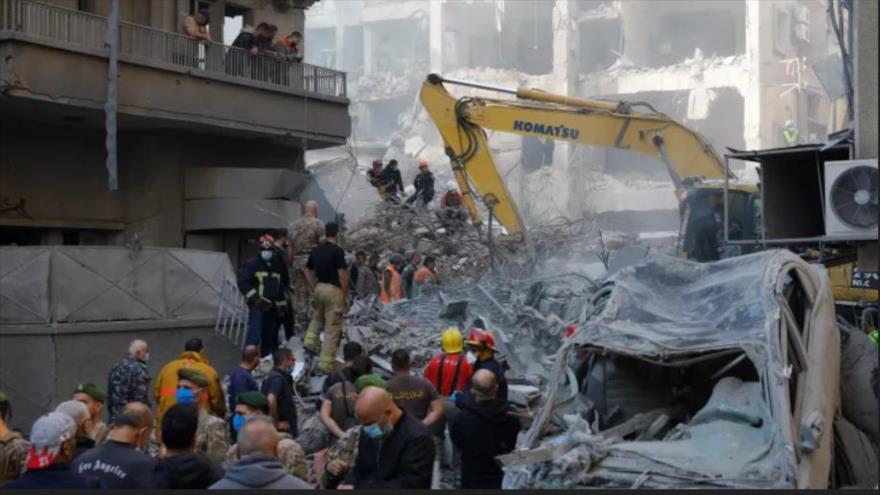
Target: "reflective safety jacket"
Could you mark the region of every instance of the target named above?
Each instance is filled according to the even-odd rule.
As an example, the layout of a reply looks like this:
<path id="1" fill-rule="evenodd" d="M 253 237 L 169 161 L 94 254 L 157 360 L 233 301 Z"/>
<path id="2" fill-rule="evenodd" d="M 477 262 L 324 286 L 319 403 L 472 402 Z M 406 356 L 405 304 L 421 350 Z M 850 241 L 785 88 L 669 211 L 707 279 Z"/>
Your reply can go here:
<path id="1" fill-rule="evenodd" d="M 244 296 L 248 305 L 258 304 L 266 310 L 275 307 L 286 308 L 287 304 L 284 289 L 289 286 L 289 280 L 288 273 L 278 256 L 273 256 L 272 260 L 268 263 L 259 257 L 250 260 L 243 266 L 239 279 L 239 289 Z"/>
<path id="2" fill-rule="evenodd" d="M 395 270 L 394 266 L 389 264 L 389 265 L 383 273 L 383 278 L 380 284 L 380 301 L 385 304 L 398 301 L 402 299 L 402 278 L 399 272 Z M 386 290 L 385 277 L 390 277 L 390 291 Z"/>

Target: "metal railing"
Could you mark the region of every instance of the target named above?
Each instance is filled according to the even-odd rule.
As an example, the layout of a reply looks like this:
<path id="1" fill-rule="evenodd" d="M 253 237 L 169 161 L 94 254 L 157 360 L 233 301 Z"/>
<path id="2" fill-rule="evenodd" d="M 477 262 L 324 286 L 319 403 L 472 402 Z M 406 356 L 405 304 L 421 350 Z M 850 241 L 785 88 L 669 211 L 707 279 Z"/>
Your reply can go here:
<path id="1" fill-rule="evenodd" d="M 132 63 L 157 64 L 185 69 L 192 75 L 210 75 L 249 85 L 281 89 L 291 89 L 328 96 L 347 97 L 346 74 L 340 71 L 288 60 L 272 51 L 254 55 L 245 50 L 220 44 L 206 44 L 188 36 L 121 21 L 119 44 L 120 60 Z M 19 33 L 36 40 L 44 40 L 76 50 L 80 49 L 107 54 L 107 49 L 104 40 L 107 24 L 107 18 L 93 14 L 42 3 L 32 0 L 0 0 L 0 32 Z"/>

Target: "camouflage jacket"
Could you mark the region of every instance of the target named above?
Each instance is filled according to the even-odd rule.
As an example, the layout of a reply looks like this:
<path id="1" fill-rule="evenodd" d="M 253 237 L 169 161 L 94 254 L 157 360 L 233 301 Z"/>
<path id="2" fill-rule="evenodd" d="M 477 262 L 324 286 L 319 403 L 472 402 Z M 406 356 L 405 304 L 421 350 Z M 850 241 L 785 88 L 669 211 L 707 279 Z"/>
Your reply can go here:
<path id="1" fill-rule="evenodd" d="M 123 407 L 130 402 L 141 402 L 150 406 L 150 384 L 151 378 L 145 362 L 128 357 L 113 365 L 108 373 L 107 406 L 111 423 L 121 412 Z"/>
<path id="2" fill-rule="evenodd" d="M 348 469 L 341 482 L 345 483 L 351 480 L 354 475 L 355 462 L 358 455 L 358 449 L 359 437 L 361 430 L 361 426 L 357 425 L 345 431 L 344 435 L 335 442 L 328 450 L 326 461 L 326 466 L 335 460 L 340 460 L 344 462 L 348 465 Z M 324 475 L 324 486 L 327 487 L 329 483 L 331 474 L 325 470 Z"/>
<path id="3" fill-rule="evenodd" d="M 6 436 L 0 439 L 0 486 L 21 476 L 25 469 L 25 465 L 30 445 L 19 433 L 10 431 Z"/>
<path id="4" fill-rule="evenodd" d="M 223 464 L 229 447 L 229 430 L 226 422 L 202 409 L 200 409 L 196 435 L 196 450 L 204 453 L 213 461 L 219 464 Z"/>
<path id="5" fill-rule="evenodd" d="M 286 472 L 298 478 L 308 482 L 309 480 L 309 469 L 304 451 L 296 441 L 286 432 L 279 432 L 278 457 Z M 224 467 L 227 468 L 231 466 L 238 460 L 237 455 L 237 445 L 231 445 L 227 452 Z"/>
<path id="6" fill-rule="evenodd" d="M 324 236 L 324 224 L 318 218 L 305 216 L 299 218 L 290 224 L 288 228 L 288 237 L 292 247 L 294 256 L 305 256 L 309 255 L 312 249 L 318 245 L 320 241 Z"/>

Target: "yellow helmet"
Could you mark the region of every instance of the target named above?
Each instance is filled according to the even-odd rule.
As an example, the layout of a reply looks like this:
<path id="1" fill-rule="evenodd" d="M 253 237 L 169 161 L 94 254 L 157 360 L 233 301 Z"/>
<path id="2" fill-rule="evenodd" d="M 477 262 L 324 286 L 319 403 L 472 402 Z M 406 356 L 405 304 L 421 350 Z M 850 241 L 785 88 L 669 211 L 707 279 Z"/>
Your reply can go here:
<path id="1" fill-rule="evenodd" d="M 444 353 L 459 353 L 463 351 L 463 337 L 460 331 L 457 327 L 449 327 L 441 334 L 441 346 Z"/>

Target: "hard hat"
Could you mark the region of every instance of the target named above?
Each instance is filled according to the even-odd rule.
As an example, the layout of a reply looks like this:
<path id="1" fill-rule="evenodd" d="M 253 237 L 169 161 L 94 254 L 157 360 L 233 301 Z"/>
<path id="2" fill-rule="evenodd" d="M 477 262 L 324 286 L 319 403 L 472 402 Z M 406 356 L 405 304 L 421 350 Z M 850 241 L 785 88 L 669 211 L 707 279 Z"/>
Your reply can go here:
<path id="1" fill-rule="evenodd" d="M 418 165 L 419 169 L 428 168 L 428 162 L 424 159 L 420 159 Z"/>
<path id="2" fill-rule="evenodd" d="M 259 243 L 261 248 L 270 248 L 272 247 L 274 243 L 274 239 L 271 235 L 267 234 L 263 234 L 259 239 Z"/>
<path id="3" fill-rule="evenodd" d="M 444 353 L 460 353 L 463 349 L 463 336 L 457 327 L 449 327 L 441 334 L 441 347 Z"/>
<path id="4" fill-rule="evenodd" d="M 480 347 L 485 347 L 495 352 L 495 341 L 493 336 L 487 331 L 478 330 L 474 329 L 469 334 L 466 343 L 471 346 Z"/>
<path id="5" fill-rule="evenodd" d="M 448 191 L 453 191 L 457 190 L 457 186 L 455 182 L 453 181 L 448 181 L 446 186 Z"/>
<path id="6" fill-rule="evenodd" d="M 795 122 L 793 120 L 789 119 L 787 121 L 786 119 L 785 126 L 788 127 L 793 127 L 795 126 Z"/>
<path id="7" fill-rule="evenodd" d="M 400 266 L 404 264 L 405 262 L 404 258 L 399 254 L 393 254 L 390 258 L 390 263 L 396 266 Z"/>

